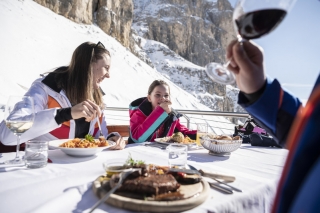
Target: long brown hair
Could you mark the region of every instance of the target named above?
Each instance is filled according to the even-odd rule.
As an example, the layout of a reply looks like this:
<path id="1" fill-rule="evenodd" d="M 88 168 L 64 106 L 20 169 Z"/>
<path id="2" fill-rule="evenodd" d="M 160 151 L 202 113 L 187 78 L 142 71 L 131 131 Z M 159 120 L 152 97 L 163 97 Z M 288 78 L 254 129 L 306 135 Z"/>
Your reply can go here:
<path id="1" fill-rule="evenodd" d="M 57 77 L 58 81 L 58 86 L 65 90 L 67 96 L 72 105 L 77 104 L 88 99 L 94 101 L 98 105 L 102 107 L 103 105 L 102 93 L 100 88 L 96 89 L 93 86 L 93 75 L 91 63 L 103 58 L 105 54 L 111 57 L 109 51 L 105 49 L 103 45 L 98 45 L 91 42 L 86 42 L 78 46 L 73 53 L 71 61 L 68 67 L 61 67 L 53 71 L 62 75 Z"/>
<path id="2" fill-rule="evenodd" d="M 169 91 L 169 96 L 170 94 L 170 88 L 169 86 L 165 81 L 161 80 L 154 80 L 149 87 L 148 91 L 148 95 L 152 95 L 151 94 L 155 87 L 160 86 L 158 85 L 163 85 L 167 86 Z"/>

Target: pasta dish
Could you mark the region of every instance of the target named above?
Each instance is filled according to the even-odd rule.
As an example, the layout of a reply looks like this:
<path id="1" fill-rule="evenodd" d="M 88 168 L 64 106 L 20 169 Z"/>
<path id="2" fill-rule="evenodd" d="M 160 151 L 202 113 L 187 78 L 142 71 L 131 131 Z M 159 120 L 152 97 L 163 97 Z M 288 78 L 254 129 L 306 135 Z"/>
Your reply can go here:
<path id="1" fill-rule="evenodd" d="M 109 145 L 107 140 L 105 139 L 95 139 L 91 141 L 90 141 L 86 139 L 74 138 L 76 139 L 69 140 L 65 142 L 60 145 L 59 146 L 59 147 L 72 148 L 89 148 L 104 147 Z"/>

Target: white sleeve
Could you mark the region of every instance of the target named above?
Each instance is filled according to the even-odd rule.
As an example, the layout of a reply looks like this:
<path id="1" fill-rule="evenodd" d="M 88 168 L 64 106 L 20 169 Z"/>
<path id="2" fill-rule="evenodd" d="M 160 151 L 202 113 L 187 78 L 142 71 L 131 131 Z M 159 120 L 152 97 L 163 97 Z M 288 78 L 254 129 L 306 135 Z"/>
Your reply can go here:
<path id="1" fill-rule="evenodd" d="M 26 141 L 47 133 L 59 127 L 54 118 L 56 114 L 56 109 L 47 109 L 47 94 L 40 82 L 34 82 L 28 91 L 25 95 L 33 97 L 34 101 L 35 109 L 35 117 L 33 125 L 31 128 L 21 135 L 21 139 L 20 142 L 22 143 L 26 142 Z M 16 145 L 17 141 L 17 137 L 7 128 L 3 120 L 0 125 L 0 141 L 5 145 Z M 19 116 L 27 116 L 20 113 L 23 111 L 19 110 Z M 15 113 L 18 114 L 17 110 L 10 113 L 14 116 Z"/>

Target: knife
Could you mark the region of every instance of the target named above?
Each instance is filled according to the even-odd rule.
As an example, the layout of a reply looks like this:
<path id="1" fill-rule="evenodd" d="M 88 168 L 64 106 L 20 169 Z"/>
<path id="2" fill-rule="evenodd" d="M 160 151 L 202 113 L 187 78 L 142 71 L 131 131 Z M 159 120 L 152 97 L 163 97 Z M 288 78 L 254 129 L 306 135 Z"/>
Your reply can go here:
<path id="1" fill-rule="evenodd" d="M 229 194 L 233 194 L 233 191 L 229 189 L 228 188 L 215 183 L 209 182 L 208 182 L 211 187 L 219 191 Z"/>
<path id="2" fill-rule="evenodd" d="M 204 173 L 200 172 L 202 171 L 201 169 L 199 170 L 201 175 L 205 177 L 208 177 L 216 181 L 221 184 L 223 184 L 229 187 L 235 191 L 242 192 L 242 190 L 232 186 L 228 184 L 218 180 L 217 181 L 218 177 L 212 175 L 212 174 L 211 172 L 209 176 L 208 173 L 209 175 L 208 171 L 207 173 L 202 172 Z M 196 168 L 191 165 L 188 165 L 191 170 L 199 171 Z M 216 185 L 220 186 L 219 184 Z M 230 177 L 232 177 L 231 175 Z M 219 179 L 221 179 L 220 177 Z"/>
<path id="3" fill-rule="evenodd" d="M 202 176 L 211 178 L 216 179 L 221 179 L 228 182 L 232 182 L 235 181 L 236 178 L 233 176 L 228 175 L 220 173 L 212 172 L 200 169 L 200 170 L 197 169 L 191 165 L 188 164 L 189 168 L 192 170 L 198 171 Z"/>

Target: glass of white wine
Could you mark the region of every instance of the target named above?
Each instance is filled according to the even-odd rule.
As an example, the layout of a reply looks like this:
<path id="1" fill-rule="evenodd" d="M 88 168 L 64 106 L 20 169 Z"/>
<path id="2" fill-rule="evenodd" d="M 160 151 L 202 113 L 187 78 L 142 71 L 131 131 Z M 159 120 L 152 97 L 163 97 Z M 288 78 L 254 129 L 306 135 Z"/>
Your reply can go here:
<path id="1" fill-rule="evenodd" d="M 32 97 L 26 96 L 10 96 L 7 103 L 5 107 L 4 116 L 4 120 L 6 124 L 6 125 L 17 137 L 16 157 L 14 159 L 3 162 L 6 164 L 19 164 L 23 163 L 22 159 L 19 157 L 20 139 L 21 135 L 25 132 L 32 127 L 34 119 L 35 114 L 34 113 L 34 102 Z"/>

